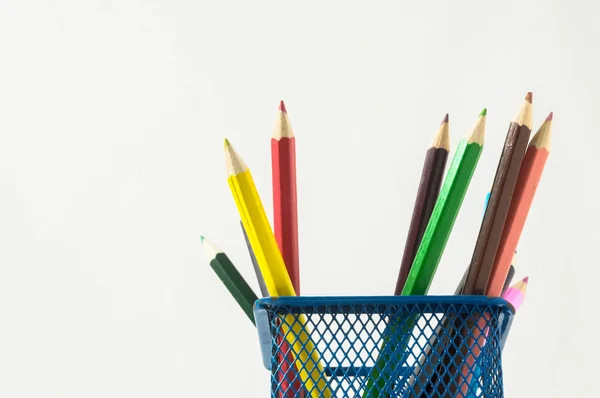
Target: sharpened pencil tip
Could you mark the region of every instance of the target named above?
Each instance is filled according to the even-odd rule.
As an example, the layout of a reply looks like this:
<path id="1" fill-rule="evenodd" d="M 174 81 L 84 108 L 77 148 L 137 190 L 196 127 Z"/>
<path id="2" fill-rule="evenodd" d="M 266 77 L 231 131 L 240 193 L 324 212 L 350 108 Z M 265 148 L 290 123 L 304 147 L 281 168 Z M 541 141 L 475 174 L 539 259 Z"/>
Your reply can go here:
<path id="1" fill-rule="evenodd" d="M 449 115 L 450 114 L 446 113 L 444 118 L 441 123 L 441 124 L 448 123 L 449 121 Z"/>
<path id="2" fill-rule="evenodd" d="M 200 237 L 201 243 L 204 243 L 205 238 L 203 238 L 205 237 L 201 235 Z"/>
<path id="3" fill-rule="evenodd" d="M 523 282 L 524 283 L 528 283 L 529 277 L 527 276 L 522 280 Z"/>
<path id="4" fill-rule="evenodd" d="M 480 112 L 479 116 L 481 117 L 482 116 L 486 116 L 487 112 L 487 109 L 486 108 L 482 108 L 484 109 Z"/>
<path id="5" fill-rule="evenodd" d="M 280 101 L 279 110 L 285 113 L 287 113 L 287 111 L 283 100 Z"/>
<path id="6" fill-rule="evenodd" d="M 224 140 L 224 148 L 227 149 L 230 145 L 231 147 L 231 145 L 228 139 L 226 137 Z"/>
<path id="7" fill-rule="evenodd" d="M 546 119 L 545 118 L 545 122 L 547 122 L 552 121 L 553 117 L 553 112 L 550 112 Z"/>
<path id="8" fill-rule="evenodd" d="M 532 103 L 533 96 L 532 92 L 528 92 L 525 97 L 525 101 L 526 99 L 531 105 Z"/>

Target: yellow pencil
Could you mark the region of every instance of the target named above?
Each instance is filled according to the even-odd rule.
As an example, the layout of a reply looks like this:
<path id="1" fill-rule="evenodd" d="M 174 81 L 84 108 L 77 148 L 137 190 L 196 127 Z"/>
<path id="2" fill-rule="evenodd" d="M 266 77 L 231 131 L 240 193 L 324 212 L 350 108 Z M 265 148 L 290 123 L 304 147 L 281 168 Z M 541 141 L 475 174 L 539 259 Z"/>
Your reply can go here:
<path id="1" fill-rule="evenodd" d="M 228 175 L 228 183 L 252 248 L 269 292 L 271 296 L 296 296 L 295 292 L 278 246 L 249 169 L 227 139 L 225 139 L 226 166 Z M 313 398 L 324 397 L 331 397 L 332 393 L 328 386 L 318 353 L 310 337 L 305 316 L 301 314 L 297 320 L 291 315 L 287 315 L 285 320 L 282 324 L 283 331 L 295 357 L 300 376 L 307 390 Z M 291 324 L 293 333 L 288 333 Z"/>

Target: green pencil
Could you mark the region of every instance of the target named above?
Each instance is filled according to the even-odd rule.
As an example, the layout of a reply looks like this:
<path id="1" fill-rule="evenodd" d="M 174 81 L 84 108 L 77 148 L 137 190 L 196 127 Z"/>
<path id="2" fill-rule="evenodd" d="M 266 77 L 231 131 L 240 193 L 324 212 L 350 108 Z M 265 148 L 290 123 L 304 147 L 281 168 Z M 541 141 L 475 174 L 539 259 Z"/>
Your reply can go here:
<path id="1" fill-rule="evenodd" d="M 234 298 L 253 324 L 255 324 L 253 309 L 253 304 L 258 298 L 232 263 L 224 252 L 202 236 L 201 241 L 209 259 L 210 265 Z"/>
<path id="2" fill-rule="evenodd" d="M 416 255 L 405 285 L 402 291 L 402 295 L 426 295 L 434 276 L 470 182 L 476 167 L 483 148 L 485 127 L 486 109 L 483 109 L 474 127 L 472 134 L 467 138 L 461 139 L 435 205 L 433 212 Z"/>
<path id="3" fill-rule="evenodd" d="M 487 111 L 483 108 L 470 136 L 460 141 L 441 189 L 431 216 L 401 294 L 406 295 L 426 295 L 448 239 L 483 148 L 486 115 Z M 363 398 L 371 398 L 383 396 L 383 391 L 391 373 L 398 371 L 397 367 L 400 365 L 390 353 L 390 349 L 384 340 L 377 362 L 369 374 L 363 394 Z M 391 335 L 395 335 L 400 332 L 408 336 L 409 331 L 417 321 L 406 320 L 405 324 L 401 326 L 399 320 L 392 320 L 388 326 Z M 400 349 L 396 348 L 392 352 L 402 352 L 408 343 L 408 339 L 400 337 Z"/>

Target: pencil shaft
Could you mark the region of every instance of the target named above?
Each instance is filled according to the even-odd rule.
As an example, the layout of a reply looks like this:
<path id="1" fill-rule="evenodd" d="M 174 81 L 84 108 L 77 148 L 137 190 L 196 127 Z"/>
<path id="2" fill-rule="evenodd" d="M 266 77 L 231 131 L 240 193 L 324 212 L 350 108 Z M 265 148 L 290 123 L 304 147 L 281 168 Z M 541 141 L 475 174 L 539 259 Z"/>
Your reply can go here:
<path id="1" fill-rule="evenodd" d="M 218 253 L 214 259 L 210 261 L 210 266 L 221 280 L 236 301 L 254 325 L 253 304 L 258 298 L 235 267 L 224 253 Z"/>
<path id="2" fill-rule="evenodd" d="M 292 296 L 296 295 L 282 258 L 267 217 L 265 213 L 253 180 L 248 169 L 228 179 L 231 190 L 236 192 L 239 201 L 238 205 L 243 224 L 260 268 L 268 290 L 271 296 Z"/>
<path id="3" fill-rule="evenodd" d="M 522 161 L 524 156 L 531 131 L 529 127 L 525 125 L 520 126 L 515 122 L 511 122 L 492 188 L 490 197 L 474 250 L 463 294 L 484 295 L 490 277 L 495 257 L 517 179 Z"/>
<path id="4" fill-rule="evenodd" d="M 444 148 L 437 148 L 433 147 L 427 150 L 420 182 L 410 224 L 395 290 L 395 295 L 400 295 L 404 286 L 423 236 L 439 194 L 448 155 L 448 151 Z"/>
<path id="5" fill-rule="evenodd" d="M 509 268 L 509 270 L 507 276 L 506 276 L 502 291 L 503 294 L 506 290 L 507 290 L 511 283 L 515 273 L 515 269 L 513 265 L 512 264 Z"/>
<path id="6" fill-rule="evenodd" d="M 240 223 L 244 237 L 248 250 L 259 287 L 262 297 L 269 297 L 269 293 L 264 280 L 256 259 L 246 232 L 242 222 L 240 220 Z"/>
<path id="7" fill-rule="evenodd" d="M 500 281 L 504 278 L 507 273 L 510 262 L 510 252 L 516 248 L 522 232 L 538 186 L 549 152 L 545 149 L 539 149 L 529 145 L 527 153 L 523 161 L 516 186 L 510 206 L 504 229 L 499 245 L 497 254 L 494 262 L 491 276 L 485 293 L 490 296 L 496 297 L 500 295 L 502 290 L 503 285 Z"/>
<path id="8" fill-rule="evenodd" d="M 278 140 L 274 138 L 271 139 L 272 169 L 273 201 L 274 218 L 273 216 L 274 234 L 296 294 L 300 294 L 299 252 L 298 241 L 297 191 L 296 176 L 296 160 L 295 137 L 283 137 Z"/>

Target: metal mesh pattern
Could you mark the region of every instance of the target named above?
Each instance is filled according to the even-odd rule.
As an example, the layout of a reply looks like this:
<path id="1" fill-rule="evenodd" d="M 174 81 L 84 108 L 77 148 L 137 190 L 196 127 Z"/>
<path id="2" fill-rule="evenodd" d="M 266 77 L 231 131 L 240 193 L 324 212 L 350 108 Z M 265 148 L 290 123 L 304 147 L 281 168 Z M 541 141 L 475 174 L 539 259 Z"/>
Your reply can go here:
<path id="1" fill-rule="evenodd" d="M 255 310 L 267 311 L 271 340 L 271 397 L 472 397 L 503 398 L 501 357 L 501 344 L 502 334 L 512 317 L 512 311 L 504 300 L 481 297 L 449 296 L 426 296 L 422 297 L 287 297 L 258 300 Z M 287 358 L 295 358 L 288 368 L 280 364 Z M 476 366 L 481 367 L 480 378 L 473 379 Z M 293 355 L 286 356 L 283 348 L 290 346 Z M 282 335 L 289 344 L 282 344 Z"/>

